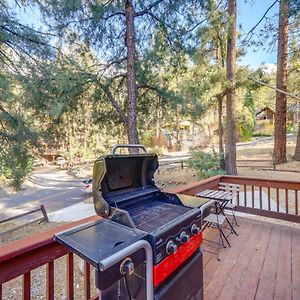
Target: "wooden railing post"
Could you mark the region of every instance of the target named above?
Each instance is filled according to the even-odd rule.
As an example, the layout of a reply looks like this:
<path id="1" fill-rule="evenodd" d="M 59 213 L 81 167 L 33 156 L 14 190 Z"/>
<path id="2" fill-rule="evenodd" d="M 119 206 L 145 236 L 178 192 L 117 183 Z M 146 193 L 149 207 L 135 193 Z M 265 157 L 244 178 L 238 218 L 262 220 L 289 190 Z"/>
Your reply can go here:
<path id="1" fill-rule="evenodd" d="M 247 189 L 245 184 L 244 187 L 244 205 L 247 206 Z"/>
<path id="2" fill-rule="evenodd" d="M 285 199 L 286 213 L 289 213 L 289 209 L 288 198 L 288 189 L 285 189 Z"/>
<path id="3" fill-rule="evenodd" d="M 31 276 L 30 272 L 28 272 L 23 275 L 23 284 L 22 282 L 23 290 L 23 300 L 30 300 L 31 296 Z"/>
<path id="4" fill-rule="evenodd" d="M 84 298 L 85 300 L 89 300 L 90 298 L 90 289 L 91 291 L 90 284 L 90 266 L 85 260 L 84 265 Z"/>
<path id="5" fill-rule="evenodd" d="M 268 210 L 271 210 L 271 200 L 270 191 L 270 187 L 268 187 Z"/>
<path id="6" fill-rule="evenodd" d="M 47 264 L 47 279 L 46 277 L 47 285 L 46 290 L 47 300 L 54 300 L 54 261 L 52 261 Z"/>
<path id="7" fill-rule="evenodd" d="M 73 253 L 69 253 L 67 256 L 67 299 L 69 300 L 73 300 L 74 298 L 74 257 Z"/>
<path id="8" fill-rule="evenodd" d="M 262 208 L 262 187 L 259 187 L 259 206 L 261 210 Z"/>
<path id="9" fill-rule="evenodd" d="M 298 192 L 299 191 L 295 190 L 295 214 L 298 215 Z"/>

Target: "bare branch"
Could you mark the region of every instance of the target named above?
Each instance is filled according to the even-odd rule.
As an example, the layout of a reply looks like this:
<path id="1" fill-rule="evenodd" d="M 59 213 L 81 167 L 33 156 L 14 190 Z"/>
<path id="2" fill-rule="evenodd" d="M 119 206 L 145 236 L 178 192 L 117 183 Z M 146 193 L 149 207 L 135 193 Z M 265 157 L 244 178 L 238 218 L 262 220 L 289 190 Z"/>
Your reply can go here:
<path id="1" fill-rule="evenodd" d="M 146 8 L 143 10 L 139 12 L 136 12 L 134 15 L 134 17 L 137 17 L 142 16 L 148 13 L 149 13 L 150 10 L 154 7 L 158 5 L 162 2 L 166 0 L 158 0 L 156 1 L 155 1 Z"/>
<path id="2" fill-rule="evenodd" d="M 251 39 L 252 36 L 254 31 L 259 25 L 266 17 L 266 16 L 268 13 L 277 2 L 279 2 L 279 0 L 275 0 L 270 7 L 266 10 L 264 14 L 254 27 L 252 27 L 250 31 L 247 34 L 247 35 L 243 41 L 243 42 L 247 42 L 246 41 Z M 248 38 L 249 36 L 250 34 L 250 38 Z"/>
<path id="3" fill-rule="evenodd" d="M 104 92 L 107 96 L 112 105 L 116 110 L 119 115 L 120 118 L 123 123 L 127 124 L 127 117 L 126 115 L 119 105 L 116 100 L 107 86 L 103 84 L 98 80 L 97 79 L 96 83 Z"/>
<path id="4" fill-rule="evenodd" d="M 293 94 L 282 90 L 269 84 L 263 82 L 259 80 L 249 77 L 247 78 L 250 80 L 256 82 L 260 84 L 268 87 L 285 95 L 295 99 L 299 101 L 300 99 L 300 97 L 297 96 Z"/>
<path id="5" fill-rule="evenodd" d="M 161 94 L 161 90 L 157 87 L 144 83 L 143 84 L 139 84 L 137 85 L 137 89 L 146 89 L 151 90 L 155 92 L 159 95 Z"/>
<path id="6" fill-rule="evenodd" d="M 163 20 L 161 19 L 160 19 L 152 13 L 151 12 L 147 12 L 147 14 L 153 18 L 155 20 L 164 25 L 164 26 L 169 28 L 173 30 L 174 28 Z"/>
<path id="7" fill-rule="evenodd" d="M 190 28 L 185 31 L 185 33 L 187 33 L 191 32 L 196 29 L 196 28 L 202 24 L 209 19 L 207 18 L 206 18 L 202 20 L 197 23 Z"/>
<path id="8" fill-rule="evenodd" d="M 113 14 L 106 17 L 100 18 L 105 21 L 106 21 L 113 17 L 118 16 L 118 15 L 125 16 L 125 14 L 121 12 L 117 12 Z"/>

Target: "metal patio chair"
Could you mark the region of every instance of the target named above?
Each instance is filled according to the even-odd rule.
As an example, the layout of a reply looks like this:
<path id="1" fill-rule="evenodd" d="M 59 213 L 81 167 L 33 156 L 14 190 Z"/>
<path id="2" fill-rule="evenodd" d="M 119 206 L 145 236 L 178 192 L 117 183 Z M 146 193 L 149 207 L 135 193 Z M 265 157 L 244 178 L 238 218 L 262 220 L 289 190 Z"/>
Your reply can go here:
<path id="1" fill-rule="evenodd" d="M 232 215 L 232 225 L 234 225 L 234 224 L 239 227 L 235 213 L 236 211 L 236 207 L 238 206 L 237 201 L 239 194 L 240 189 L 239 185 L 227 183 L 220 182 L 219 185 L 219 190 L 224 191 L 231 194 L 230 195 L 229 200 L 224 209 Z"/>
<path id="2" fill-rule="evenodd" d="M 214 210 L 214 212 L 213 212 L 203 219 L 204 223 L 203 230 L 207 228 L 214 228 L 218 229 L 219 233 L 219 237 L 218 242 L 212 241 L 213 240 L 204 239 L 207 241 L 218 245 L 217 253 L 206 250 L 203 251 L 216 255 L 219 262 L 220 260 L 219 255 L 220 247 L 226 248 L 225 241 L 230 248 L 231 246 L 228 240 L 228 239 L 223 230 L 222 227 L 226 219 L 226 217 L 221 213 L 220 204 L 218 201 L 215 201 Z"/>

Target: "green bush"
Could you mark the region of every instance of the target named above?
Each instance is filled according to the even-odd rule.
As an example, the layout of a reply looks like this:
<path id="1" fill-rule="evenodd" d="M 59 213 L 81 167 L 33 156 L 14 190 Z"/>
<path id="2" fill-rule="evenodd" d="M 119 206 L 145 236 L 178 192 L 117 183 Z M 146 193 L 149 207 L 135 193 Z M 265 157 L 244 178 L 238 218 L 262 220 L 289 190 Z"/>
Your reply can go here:
<path id="1" fill-rule="evenodd" d="M 156 154 L 159 156 L 160 156 L 164 155 L 168 153 L 167 148 L 159 146 L 156 146 L 152 147 L 147 147 L 147 152 L 151 153 L 155 153 Z"/>
<path id="2" fill-rule="evenodd" d="M 153 144 L 153 133 L 151 131 L 148 131 L 144 132 L 141 136 L 141 143 L 147 147 L 151 147 L 155 146 Z"/>
<path id="3" fill-rule="evenodd" d="M 240 139 L 243 143 L 244 142 L 250 141 L 253 135 L 253 127 L 246 124 L 242 124 L 239 127 L 240 135 Z"/>
<path id="4" fill-rule="evenodd" d="M 206 153 L 201 151 L 194 151 L 196 152 L 192 152 L 191 158 L 187 161 L 187 165 L 197 171 L 198 177 L 201 179 L 211 177 L 220 174 L 225 174 L 224 170 L 220 169 L 220 160 L 219 155 L 215 153 L 213 154 Z"/>
<path id="5" fill-rule="evenodd" d="M 289 123 L 288 123 L 286 127 L 286 129 L 288 134 L 291 133 L 297 132 L 297 130 L 295 130 L 295 127 L 294 129 L 293 124 Z M 298 126 L 297 127 L 298 129 Z"/>

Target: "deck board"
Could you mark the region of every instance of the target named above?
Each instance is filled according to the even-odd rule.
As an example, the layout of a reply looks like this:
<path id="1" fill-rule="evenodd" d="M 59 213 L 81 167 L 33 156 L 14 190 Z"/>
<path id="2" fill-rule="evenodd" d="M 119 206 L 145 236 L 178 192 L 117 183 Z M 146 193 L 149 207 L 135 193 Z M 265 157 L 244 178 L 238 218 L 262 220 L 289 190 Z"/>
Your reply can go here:
<path id="1" fill-rule="evenodd" d="M 270 238 L 265 255 L 263 264 L 258 284 L 255 298 L 260 300 L 267 299 L 272 299 L 274 294 L 277 269 L 279 249 L 281 233 L 281 226 L 273 226 L 272 229 Z"/>
<path id="2" fill-rule="evenodd" d="M 254 299 L 255 295 L 260 273 L 262 268 L 269 239 L 272 227 L 265 224 L 260 228 L 258 237 L 252 244 L 248 243 L 248 247 L 252 250 L 249 256 L 243 256 L 243 261 L 246 261 L 247 266 L 244 270 L 243 274 L 240 278 L 240 285 L 238 288 L 237 293 L 233 296 L 239 299 Z"/>
<path id="3" fill-rule="evenodd" d="M 240 236 L 230 235 L 229 240 L 232 246 L 231 248 L 221 249 L 220 256 L 220 263 L 214 255 L 204 252 L 204 294 L 205 300 L 216 299 L 228 300 L 233 299 L 300 299 L 300 228 L 282 225 L 244 218 L 239 218 L 241 227 L 237 228 Z M 218 240 L 218 232 L 215 228 L 204 231 L 204 238 L 212 240 Z M 204 241 L 203 250 L 216 248 L 217 246 Z"/>
<path id="4" fill-rule="evenodd" d="M 292 291 L 291 287 L 292 283 L 292 251 L 291 253 L 292 248 L 291 241 L 292 235 L 291 228 L 286 227 L 282 227 L 281 237 L 280 242 L 277 269 L 275 287 L 274 294 L 274 298 L 279 300 L 284 299 L 292 299 Z"/>
<path id="5" fill-rule="evenodd" d="M 294 228 L 293 227 L 292 234 L 292 299 L 300 299 L 300 235 L 298 230 Z"/>
<path id="6" fill-rule="evenodd" d="M 217 261 L 217 268 L 215 268 L 213 276 L 214 280 L 208 281 L 205 287 L 205 299 L 216 299 L 220 294 L 222 290 L 225 283 L 224 279 L 229 277 L 239 257 L 242 253 L 248 239 L 249 234 L 251 231 L 252 224 L 247 223 L 242 229 L 241 227 L 240 233 L 241 239 L 236 239 L 234 235 L 230 235 L 229 238 L 231 244 L 231 248 L 222 249 L 220 255 L 221 263 L 222 261 L 231 262 L 225 264 L 223 268 L 220 269 L 219 266 L 220 262 Z M 213 259 L 216 260 L 215 256 Z"/>

